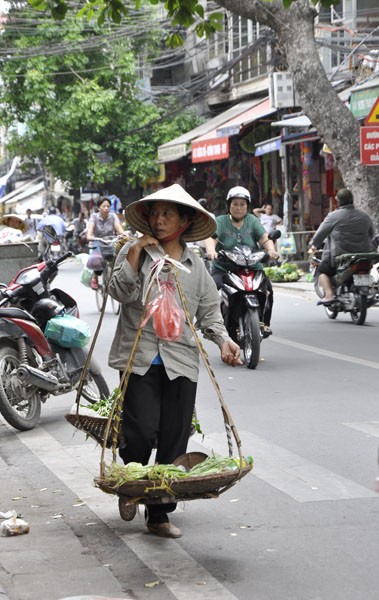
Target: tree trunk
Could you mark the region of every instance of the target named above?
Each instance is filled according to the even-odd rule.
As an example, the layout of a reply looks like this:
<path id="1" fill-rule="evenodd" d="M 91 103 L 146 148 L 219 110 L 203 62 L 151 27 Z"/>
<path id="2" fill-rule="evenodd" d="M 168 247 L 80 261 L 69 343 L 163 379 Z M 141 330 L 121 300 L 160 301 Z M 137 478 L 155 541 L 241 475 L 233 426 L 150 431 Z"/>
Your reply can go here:
<path id="1" fill-rule="evenodd" d="M 307 0 L 298 0 L 292 3 L 289 9 L 283 9 L 282 3 L 277 0 L 267 3 L 256 0 L 218 0 L 219 4 L 229 10 L 246 18 L 258 21 L 268 26 L 276 32 L 280 46 L 283 48 L 288 64 L 289 70 L 293 76 L 295 88 L 302 108 L 332 151 L 334 159 L 346 186 L 353 192 L 356 206 L 364 208 L 379 225 L 379 168 L 375 166 L 363 166 L 360 161 L 359 131 L 360 125 L 332 87 L 320 59 L 314 35 L 314 20 L 317 13 L 312 4 Z"/>

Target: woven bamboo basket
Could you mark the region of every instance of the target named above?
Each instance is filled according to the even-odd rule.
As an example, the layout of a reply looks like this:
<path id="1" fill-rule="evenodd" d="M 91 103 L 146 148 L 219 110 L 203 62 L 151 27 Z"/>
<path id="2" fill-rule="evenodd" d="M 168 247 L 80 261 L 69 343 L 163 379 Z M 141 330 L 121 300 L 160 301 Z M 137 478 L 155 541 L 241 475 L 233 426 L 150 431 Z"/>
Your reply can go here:
<path id="1" fill-rule="evenodd" d="M 79 413 L 74 414 L 66 414 L 65 419 L 76 428 L 84 432 L 93 439 L 100 444 L 103 445 L 105 441 L 106 430 L 107 426 L 107 418 L 86 415 L 82 415 Z M 112 448 L 112 429 L 111 429 L 106 442 L 106 448 Z"/>
<path id="2" fill-rule="evenodd" d="M 111 494 L 116 494 L 131 502 L 154 504 L 212 498 L 216 498 L 222 493 L 231 487 L 251 471 L 253 466 L 249 465 L 245 467 L 231 471 L 225 471 L 205 476 L 195 476 L 166 481 L 163 487 L 159 482 L 147 480 L 141 480 L 126 482 L 121 485 L 118 485 L 105 477 L 101 476 L 94 479 L 95 486 L 100 488 L 103 492 Z"/>

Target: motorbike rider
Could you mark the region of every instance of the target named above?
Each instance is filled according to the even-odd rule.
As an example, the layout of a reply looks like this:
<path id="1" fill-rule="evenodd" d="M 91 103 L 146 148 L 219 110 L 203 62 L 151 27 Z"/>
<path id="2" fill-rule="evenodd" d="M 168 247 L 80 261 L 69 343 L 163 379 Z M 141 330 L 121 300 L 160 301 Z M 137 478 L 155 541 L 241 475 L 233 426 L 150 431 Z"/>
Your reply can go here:
<path id="1" fill-rule="evenodd" d="M 222 287 L 223 281 L 223 275 L 227 270 L 227 265 L 223 259 L 218 257 L 219 249 L 231 250 L 235 247 L 248 246 L 257 251 L 261 246 L 269 255 L 273 259 L 279 258 L 273 241 L 269 239 L 268 234 L 256 216 L 250 213 L 251 197 L 248 189 L 241 186 L 235 186 L 228 191 L 226 200 L 227 206 L 227 214 L 216 217 L 217 228 L 214 237 L 206 239 L 206 248 L 209 259 L 214 261 L 212 267 L 212 274 L 218 289 Z M 270 326 L 273 302 L 273 289 L 270 281 L 266 276 L 266 292 L 268 300 L 263 318 L 263 334 L 265 338 L 271 335 L 272 331 Z M 257 263 L 253 268 L 257 270 L 263 270 L 263 264 Z"/>
<path id="2" fill-rule="evenodd" d="M 319 305 L 330 306 L 334 299 L 334 294 L 332 278 L 336 273 L 335 257 L 344 254 L 371 252 L 376 251 L 372 241 L 375 232 L 373 223 L 369 215 L 362 210 L 354 207 L 354 200 L 352 192 L 348 188 L 343 188 L 338 191 L 336 197 L 339 208 L 328 214 L 317 230 L 310 243 L 310 253 L 314 252 L 322 247 L 324 241 L 326 240 L 322 255 L 322 261 L 319 266 L 319 282 L 324 291 L 324 298 L 317 303 Z"/>
<path id="3" fill-rule="evenodd" d="M 55 231 L 59 241 L 61 241 L 66 231 L 66 226 L 65 222 L 62 217 L 58 213 L 57 208 L 53 206 L 49 208 L 48 214 L 41 219 L 37 225 L 37 231 L 41 232 L 43 228 L 47 225 L 51 225 Z M 43 261 L 48 245 L 44 236 L 40 235 L 38 246 L 38 260 Z"/>

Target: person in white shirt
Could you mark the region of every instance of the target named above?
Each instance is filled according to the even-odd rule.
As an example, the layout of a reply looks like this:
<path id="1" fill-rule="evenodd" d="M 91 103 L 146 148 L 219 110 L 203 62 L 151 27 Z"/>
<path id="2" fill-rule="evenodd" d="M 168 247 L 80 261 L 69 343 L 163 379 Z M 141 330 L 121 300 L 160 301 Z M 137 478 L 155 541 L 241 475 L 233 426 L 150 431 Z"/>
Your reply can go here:
<path id="1" fill-rule="evenodd" d="M 266 204 L 259 208 L 253 209 L 253 213 L 259 218 L 261 223 L 265 229 L 268 234 L 275 230 L 278 225 L 282 224 L 282 220 L 278 215 L 273 214 L 273 210 L 272 205 Z"/>

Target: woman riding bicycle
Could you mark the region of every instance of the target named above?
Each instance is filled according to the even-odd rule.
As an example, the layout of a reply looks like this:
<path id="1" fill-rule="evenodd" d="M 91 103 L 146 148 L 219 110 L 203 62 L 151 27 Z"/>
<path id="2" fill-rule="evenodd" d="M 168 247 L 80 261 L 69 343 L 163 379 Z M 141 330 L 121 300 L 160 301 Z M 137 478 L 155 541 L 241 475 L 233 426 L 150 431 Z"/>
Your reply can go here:
<path id="1" fill-rule="evenodd" d="M 106 238 L 118 235 L 124 235 L 124 231 L 116 214 L 110 212 L 111 206 L 111 200 L 107 197 L 102 197 L 97 201 L 98 212 L 92 214 L 89 220 L 87 235 L 87 241 L 92 241 L 91 248 L 99 250 L 99 242 L 93 241 L 97 238 Z M 100 270 L 95 270 L 90 285 L 91 288 L 96 290 L 99 286 L 98 277 L 102 273 L 102 269 Z"/>

